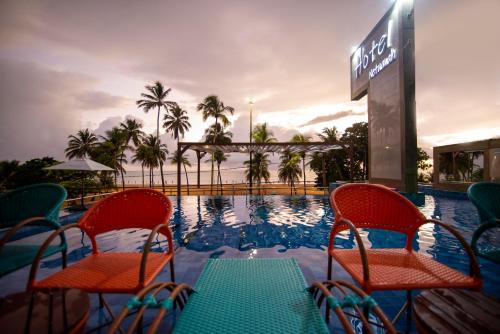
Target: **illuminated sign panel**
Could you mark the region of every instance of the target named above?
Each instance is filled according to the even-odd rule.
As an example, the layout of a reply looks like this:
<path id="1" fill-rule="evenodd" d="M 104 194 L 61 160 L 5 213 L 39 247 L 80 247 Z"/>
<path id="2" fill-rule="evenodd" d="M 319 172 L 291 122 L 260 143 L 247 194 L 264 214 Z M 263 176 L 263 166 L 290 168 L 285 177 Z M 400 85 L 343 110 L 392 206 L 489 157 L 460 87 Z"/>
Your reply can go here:
<path id="1" fill-rule="evenodd" d="M 395 48 L 392 47 L 393 43 L 392 40 L 393 36 L 393 20 L 389 19 L 387 23 L 387 32 L 381 35 L 377 41 L 372 40 L 371 47 L 368 52 L 364 44 L 363 46 L 357 48 L 352 58 L 352 63 L 355 79 L 359 78 L 363 71 L 369 68 L 369 80 L 375 76 L 384 68 L 395 60 L 397 56 L 397 52 Z"/>
<path id="2" fill-rule="evenodd" d="M 393 6 L 379 22 L 366 38 L 354 51 L 351 56 L 351 91 L 352 99 L 357 99 L 366 94 L 367 87 L 369 81 L 380 73 L 387 67 L 398 59 L 400 46 L 399 24 L 400 22 L 399 17 L 402 7 L 396 2 Z"/>
<path id="3" fill-rule="evenodd" d="M 350 58 L 351 100 L 357 100 L 366 95 L 368 96 L 369 149 L 369 174 L 370 182 L 384 184 L 404 191 L 415 192 L 417 185 L 415 101 L 413 0 L 397 0 L 363 41 L 353 51 Z"/>

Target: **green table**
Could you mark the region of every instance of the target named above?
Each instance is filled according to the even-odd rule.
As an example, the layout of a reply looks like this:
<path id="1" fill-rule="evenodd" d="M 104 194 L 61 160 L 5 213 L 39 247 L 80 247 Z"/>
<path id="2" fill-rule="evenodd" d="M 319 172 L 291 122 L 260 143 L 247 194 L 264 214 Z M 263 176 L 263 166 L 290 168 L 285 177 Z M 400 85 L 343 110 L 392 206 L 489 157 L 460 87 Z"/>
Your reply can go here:
<path id="1" fill-rule="evenodd" d="M 327 326 L 310 293 L 306 292 L 307 284 L 296 259 L 209 259 L 194 288 L 195 293 L 191 295 L 174 328 L 174 334 L 193 333 L 201 334 L 206 333 L 250 333 L 254 334 L 263 333 L 329 333 Z"/>

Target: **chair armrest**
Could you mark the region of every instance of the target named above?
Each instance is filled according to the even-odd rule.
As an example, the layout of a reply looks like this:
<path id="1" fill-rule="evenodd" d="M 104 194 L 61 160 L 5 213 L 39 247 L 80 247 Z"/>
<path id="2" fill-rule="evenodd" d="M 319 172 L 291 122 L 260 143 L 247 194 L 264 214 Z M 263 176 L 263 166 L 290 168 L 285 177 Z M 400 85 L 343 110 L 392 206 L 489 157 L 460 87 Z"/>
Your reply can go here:
<path id="1" fill-rule="evenodd" d="M 60 235 L 67 230 L 73 228 L 77 228 L 84 232 L 86 232 L 77 223 L 73 223 L 75 224 L 70 224 L 62 227 L 55 231 L 50 235 L 48 237 L 39 249 L 32 263 L 31 267 L 28 281 L 27 290 L 33 289 L 35 282 L 37 272 L 39 265 L 44 253 L 51 243 L 56 237 Z M 65 256 L 63 256 L 62 268 L 65 268 L 66 266 Z"/>
<path id="2" fill-rule="evenodd" d="M 141 259 L 139 277 L 139 283 L 142 284 L 144 283 L 147 260 L 148 255 L 151 249 L 152 241 L 156 234 L 158 234 L 160 229 L 165 228 L 167 232 L 166 235 L 168 246 L 168 250 L 165 254 L 171 254 L 173 258 L 174 250 L 172 234 L 168 225 L 168 223 L 163 223 L 165 224 L 160 224 L 154 227 L 144 245 L 143 253 Z M 171 261 L 173 261 L 172 257 Z"/>
<path id="3" fill-rule="evenodd" d="M 330 304 L 329 299 L 336 300 L 328 288 L 322 283 L 316 280 L 307 290 L 312 293 L 315 300 L 319 292 L 320 295 L 317 302 L 319 309 L 324 299 L 326 300 L 325 304 L 325 308 L 331 308 L 335 313 L 339 319 L 346 334 L 355 334 L 350 323 L 343 311 L 342 307 L 340 303 L 338 303 L 334 306 Z M 330 319 L 325 319 L 328 321 Z"/>
<path id="4" fill-rule="evenodd" d="M 149 326 L 148 333 L 156 333 L 159 325 L 165 314 L 172 310 L 169 307 L 173 308 L 175 304 L 179 305 L 182 310 L 187 301 L 187 299 L 194 291 L 188 284 L 178 284 L 174 282 L 156 282 L 145 287 L 132 298 L 122 310 L 114 320 L 107 333 L 115 333 L 120 330 L 123 333 L 120 326 L 125 318 L 130 315 L 135 314 L 135 318 L 130 324 L 127 333 L 132 333 L 138 326 L 146 309 L 151 308 L 158 308 L 159 312 L 152 322 Z M 169 290 L 170 296 L 159 303 L 156 299 L 157 295 L 163 290 Z"/>
<path id="5" fill-rule="evenodd" d="M 460 243 L 466 252 L 469 257 L 470 262 L 470 266 L 469 275 L 475 278 L 481 279 L 481 275 L 479 265 L 476 257 L 471 247 L 456 229 L 449 225 L 435 219 L 426 219 L 424 223 L 432 223 L 442 227 L 452 234 Z"/>
<path id="6" fill-rule="evenodd" d="M 28 225 L 36 225 L 52 227 L 55 231 L 62 226 L 54 222 L 43 217 L 33 217 L 24 220 L 14 226 L 7 231 L 4 235 L 0 241 L 0 251 L 10 239 L 18 231 L 22 228 Z M 65 244 L 65 238 L 63 233 L 61 236 L 61 245 Z"/>
<path id="7" fill-rule="evenodd" d="M 313 298 L 316 300 L 319 308 L 324 300 L 326 300 L 326 308 L 333 309 L 341 322 L 346 333 L 354 333 L 351 324 L 346 318 L 343 308 L 353 308 L 356 313 L 363 324 L 363 332 L 369 334 L 373 333 L 373 331 L 368 314 L 365 314 L 365 311 L 371 312 L 378 317 L 384 326 L 385 333 L 396 334 L 397 332 L 391 322 L 386 316 L 378 304 L 366 293 L 361 289 L 348 282 L 340 280 L 329 280 L 322 282 L 315 281 L 307 290 L 313 294 Z M 339 299 L 335 298 L 330 291 L 337 288 L 343 298 Z M 320 295 L 318 298 L 318 292 Z"/>
<path id="8" fill-rule="evenodd" d="M 479 252 L 477 248 L 477 242 L 481 235 L 487 230 L 493 228 L 499 228 L 500 226 L 500 219 L 492 219 L 482 224 L 475 230 L 471 242 L 471 246 L 473 250 L 476 255 L 479 255 Z"/>
<path id="9" fill-rule="evenodd" d="M 345 223 L 349 228 L 349 229 L 354 235 L 359 248 L 363 270 L 363 281 L 369 281 L 369 269 L 367 256 L 365 247 L 357 229 L 353 223 L 349 220 L 344 218 L 340 218 L 342 219 L 337 223 Z M 330 233 L 330 239 L 329 250 L 334 250 L 334 238 L 337 233 L 333 233 L 335 225 L 334 225 Z"/>

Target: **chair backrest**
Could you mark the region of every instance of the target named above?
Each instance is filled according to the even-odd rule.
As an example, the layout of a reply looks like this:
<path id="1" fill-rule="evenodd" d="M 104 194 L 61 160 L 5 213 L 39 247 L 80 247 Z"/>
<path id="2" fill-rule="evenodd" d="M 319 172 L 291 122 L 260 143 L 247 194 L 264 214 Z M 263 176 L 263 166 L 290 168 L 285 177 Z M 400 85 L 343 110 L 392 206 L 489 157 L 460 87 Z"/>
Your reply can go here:
<path id="1" fill-rule="evenodd" d="M 99 234 L 115 230 L 131 228 L 139 228 L 152 229 L 160 224 L 167 223 L 172 214 L 172 205 L 169 199 L 161 192 L 150 189 L 132 189 L 119 192 L 111 195 L 101 200 L 92 206 L 78 222 L 79 226 L 92 238 Z M 166 235 L 165 230 L 159 230 L 162 234 Z"/>
<path id="2" fill-rule="evenodd" d="M 12 227 L 23 220 L 28 218 L 40 216 L 57 223 L 59 218 L 59 213 L 61 206 L 66 198 L 67 194 L 66 190 L 60 185 L 49 183 L 42 183 L 22 187 L 0 194 L 0 228 Z"/>
<path id="3" fill-rule="evenodd" d="M 347 224 L 339 224 L 341 217 L 349 220 L 358 228 L 371 228 L 389 230 L 406 234 L 408 237 L 412 237 L 416 231 L 425 221 L 425 217 L 413 203 L 395 191 L 382 185 L 368 184 L 346 184 L 336 189 L 330 196 L 330 203 L 333 209 L 336 223 L 333 228 L 335 233 L 348 229 Z"/>
<path id="4" fill-rule="evenodd" d="M 491 219 L 500 219 L 500 183 L 486 182 L 479 182 L 472 185 L 468 188 L 467 194 L 469 198 L 477 208 L 479 213 L 481 222 L 487 221 Z"/>

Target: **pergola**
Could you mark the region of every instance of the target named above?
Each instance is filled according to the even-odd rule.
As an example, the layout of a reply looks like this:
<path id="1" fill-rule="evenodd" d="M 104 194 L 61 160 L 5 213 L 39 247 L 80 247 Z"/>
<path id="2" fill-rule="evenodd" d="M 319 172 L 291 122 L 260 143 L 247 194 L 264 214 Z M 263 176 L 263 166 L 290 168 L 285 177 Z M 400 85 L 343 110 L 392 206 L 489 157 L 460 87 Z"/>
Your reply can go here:
<path id="1" fill-rule="evenodd" d="M 202 157 L 208 153 L 211 154 L 220 151 L 224 153 L 242 153 L 244 154 L 265 153 L 269 152 L 274 153 L 281 153 L 288 150 L 288 151 L 297 153 L 308 152 L 317 152 L 324 153 L 332 150 L 347 149 L 347 147 L 342 145 L 319 142 L 296 143 L 290 142 L 257 143 L 243 142 L 236 142 L 225 144 L 206 143 L 194 142 L 178 142 L 178 152 L 184 153 L 189 149 L 194 150 L 197 155 L 197 186 L 200 187 L 200 162 Z M 178 159 L 177 164 L 177 196 L 180 196 L 181 192 L 181 159 Z M 325 179 L 325 164 L 323 160 L 323 175 Z"/>

